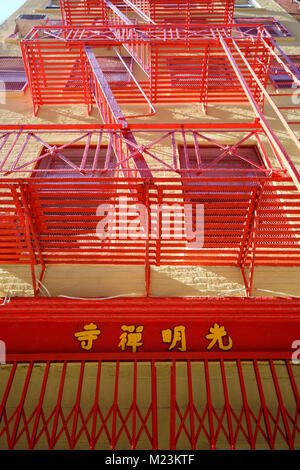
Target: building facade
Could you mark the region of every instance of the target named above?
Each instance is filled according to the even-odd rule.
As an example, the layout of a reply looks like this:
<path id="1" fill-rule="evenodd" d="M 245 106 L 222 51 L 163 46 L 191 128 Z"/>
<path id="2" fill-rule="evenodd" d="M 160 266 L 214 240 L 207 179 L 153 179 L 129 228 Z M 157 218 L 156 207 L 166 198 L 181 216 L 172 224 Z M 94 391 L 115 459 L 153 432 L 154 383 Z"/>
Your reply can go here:
<path id="1" fill-rule="evenodd" d="M 299 382 L 300 266 L 299 221 L 300 199 L 299 88 L 300 82 L 299 23 L 274 1 L 190 0 L 181 3 L 158 0 L 67 0 L 53 1 L 29 0 L 0 27 L 1 40 L 0 169 L 1 198 L 0 335 L 3 363 L 0 368 L 0 449 L 236 449 L 291 449 L 299 447 Z"/>

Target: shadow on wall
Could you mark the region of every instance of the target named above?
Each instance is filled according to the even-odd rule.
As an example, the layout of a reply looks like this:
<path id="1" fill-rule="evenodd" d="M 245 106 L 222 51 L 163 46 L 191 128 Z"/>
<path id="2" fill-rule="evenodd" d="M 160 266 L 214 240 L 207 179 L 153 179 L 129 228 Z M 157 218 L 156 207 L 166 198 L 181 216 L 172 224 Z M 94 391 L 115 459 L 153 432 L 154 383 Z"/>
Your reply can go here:
<path id="1" fill-rule="evenodd" d="M 56 265 L 46 267 L 43 283 L 53 297 L 63 295 L 78 297 L 105 297 L 132 294 L 136 296 L 145 296 L 145 289 L 144 266 L 138 266 Z M 179 267 L 172 266 L 152 267 L 151 278 L 150 295 L 155 297 L 206 296 L 245 296 L 245 291 L 242 276 L 239 268 L 222 266 L 208 267 L 186 266 Z M 291 267 L 274 268 L 272 267 L 256 267 L 254 273 L 253 296 L 300 296 L 300 267 Z M 0 296 L 33 296 L 30 266 L 18 265 L 3 265 L 0 271 Z M 40 273 L 40 267 L 36 267 L 37 280 Z M 44 290 L 41 295 L 46 296 L 47 294 Z"/>

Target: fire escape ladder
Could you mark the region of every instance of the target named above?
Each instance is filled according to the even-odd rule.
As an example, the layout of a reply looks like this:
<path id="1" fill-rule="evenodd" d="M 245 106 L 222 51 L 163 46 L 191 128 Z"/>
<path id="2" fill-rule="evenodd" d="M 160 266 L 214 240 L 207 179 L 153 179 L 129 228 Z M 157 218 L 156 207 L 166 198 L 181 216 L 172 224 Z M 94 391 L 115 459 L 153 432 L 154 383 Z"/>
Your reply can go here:
<path id="1" fill-rule="evenodd" d="M 39 108 L 42 103 L 42 99 L 38 82 L 38 68 L 43 67 L 43 61 L 39 59 L 39 65 L 37 65 L 35 54 L 32 47 L 21 42 L 21 48 L 23 59 L 25 65 L 26 73 L 33 101 L 33 105 L 34 115 L 37 116 Z M 45 77 L 44 79 L 44 85 L 45 83 Z"/>
<path id="2" fill-rule="evenodd" d="M 92 93 L 94 97 L 100 114 L 105 124 L 118 124 L 122 125 L 121 133 L 126 139 L 128 141 L 132 142 L 133 146 L 126 142 L 126 146 L 129 153 L 131 153 L 138 145 L 132 132 L 128 128 L 128 124 L 107 81 L 101 68 L 97 61 L 93 51 L 91 47 L 85 45 L 85 50 L 89 65 L 90 71 L 90 82 Z M 141 176 L 151 178 L 152 174 L 141 152 L 139 152 L 133 157 L 135 165 Z M 117 158 L 119 158 L 120 153 L 116 147 L 117 140 L 115 138 L 113 144 L 115 152 Z M 121 157 L 120 164 L 123 158 Z"/>
<path id="3" fill-rule="evenodd" d="M 284 147 L 272 128 L 273 124 L 270 123 L 268 118 L 266 118 L 248 86 L 246 81 L 228 45 L 222 36 L 219 35 L 220 42 L 246 95 L 253 110 L 257 118 L 259 119 L 263 129 L 269 137 L 271 143 L 277 153 L 284 163 L 297 188 L 300 190 L 300 176 L 298 171 L 289 156 L 289 153 L 299 154 L 300 148 L 300 143 L 297 137 L 274 102 L 269 95 L 267 91 L 257 76 L 237 44 L 233 38 L 232 44 L 240 56 L 268 103 L 271 107 L 274 113 L 274 118 L 277 119 L 283 134 L 287 133 L 290 136 L 289 147 L 293 149 L 288 152 Z"/>
<path id="4" fill-rule="evenodd" d="M 238 259 L 238 265 L 241 270 L 245 285 L 247 296 L 251 296 L 253 282 L 253 278 L 255 262 L 256 241 L 259 223 L 259 215 L 260 205 L 264 190 L 264 183 L 262 183 L 252 192 L 247 217 L 245 223 L 244 233 L 242 239 L 240 253 Z M 246 276 L 245 269 L 248 263 L 249 255 L 250 257 L 249 274 L 248 281 Z"/>
<path id="5" fill-rule="evenodd" d="M 98 62 L 91 47 L 89 46 L 85 46 L 85 50 L 88 61 L 88 63 L 90 74 L 90 82 L 87 86 L 91 85 L 91 90 L 95 100 L 98 109 L 104 124 L 120 124 L 124 127 L 127 127 L 127 123 L 125 118 L 110 87 Z"/>
<path id="6" fill-rule="evenodd" d="M 33 219 L 31 215 L 33 211 L 31 210 L 28 198 L 29 190 L 28 192 L 25 183 L 20 182 L 18 188 L 12 185 L 10 187 L 12 195 L 25 240 L 30 260 L 32 281 L 33 290 L 36 297 L 39 293 L 39 287 L 45 272 L 45 265 L 42 254 Z M 36 280 L 35 267 L 37 265 L 41 265 L 42 268 L 39 281 Z"/>
<path id="7" fill-rule="evenodd" d="M 135 46 L 125 42 L 123 42 L 122 46 L 129 54 L 146 75 L 149 77 L 150 72 L 149 67 L 145 61 L 147 53 L 146 49 L 148 45 L 149 39 L 147 35 L 135 28 L 129 31 L 133 36 L 137 35 L 144 43 L 139 46 L 144 48 L 144 62 L 140 57 Z M 111 12 L 114 14 L 112 22 L 115 26 L 119 25 L 126 26 L 134 26 L 135 24 L 129 19 L 113 4 L 109 0 L 105 0 Z M 120 41 L 121 37 L 120 31 L 115 27 L 111 29 L 111 30 L 116 37 Z M 130 71 L 130 75 L 132 75 Z"/>

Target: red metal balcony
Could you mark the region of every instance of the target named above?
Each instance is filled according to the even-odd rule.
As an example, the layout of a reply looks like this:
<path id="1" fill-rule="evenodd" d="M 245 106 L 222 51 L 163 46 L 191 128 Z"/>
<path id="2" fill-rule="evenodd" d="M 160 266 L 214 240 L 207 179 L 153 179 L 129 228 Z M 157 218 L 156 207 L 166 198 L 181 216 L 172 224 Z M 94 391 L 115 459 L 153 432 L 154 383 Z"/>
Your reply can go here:
<path id="1" fill-rule="evenodd" d="M 222 103 L 237 103 L 248 102 L 248 97 L 237 75 L 237 70 L 243 77 L 250 92 L 258 104 L 262 104 L 264 97 L 258 83 L 265 87 L 268 81 L 271 59 L 275 56 L 273 44 L 269 38 L 261 36 L 250 37 L 238 31 L 238 26 L 208 28 L 203 24 L 189 28 L 173 26 L 121 25 L 123 26 L 84 28 L 65 27 L 56 29 L 46 28 L 36 28 L 22 43 L 23 56 L 31 89 L 35 115 L 41 105 L 50 105 L 87 104 L 89 111 L 93 102 L 98 103 L 91 81 L 98 82 L 100 88 L 110 88 L 117 102 L 130 104 L 145 103 L 147 110 L 157 103 L 199 103 L 206 114 L 208 103 L 218 103 L 222 97 Z M 144 72 L 144 79 L 137 81 L 129 69 L 131 79 L 126 85 L 107 82 L 99 77 L 102 68 L 97 64 L 98 73 L 92 66 L 86 52 L 88 47 L 92 54 L 93 49 L 112 47 L 112 56 L 118 58 L 117 46 L 122 46 Z M 115 122 L 112 117 L 104 123 Z"/>
<path id="2" fill-rule="evenodd" d="M 2 382 L 0 409 L 0 448 L 19 449 L 75 449 L 79 448 L 104 449 L 295 449 L 300 443 L 299 412 L 300 403 L 298 366 L 290 362 L 294 350 L 295 331 L 299 328 L 300 314 L 299 300 L 285 299 L 244 299 L 238 298 L 184 299 L 154 299 L 75 300 L 51 298 L 29 299 L 18 298 L 2 306 L 0 319 L 1 337 L 7 344 L 7 365 L 0 367 Z M 124 324 L 140 328 L 137 350 L 133 352 L 133 342 L 124 337 Z M 216 323 L 225 329 L 224 342 L 215 342 L 212 348 L 208 334 Z M 86 324 L 95 325 L 98 332 L 91 341 L 79 336 Z M 180 324 L 181 333 L 172 343 L 172 336 Z M 47 317 L 47 335 L 43 334 Z"/>
<path id="3" fill-rule="evenodd" d="M 129 130 L 135 136 L 136 146 L 127 139 L 122 128 L 112 130 L 90 126 L 69 129 L 67 125 L 55 130 L 43 125 L 40 129 L 19 129 L 3 131 L 1 138 L 2 161 L 0 165 L 1 177 L 1 263 L 31 264 L 34 290 L 38 292 L 34 266 L 42 265 L 42 276 L 46 266 L 52 263 L 132 264 L 145 266 L 145 289 L 148 294 L 150 283 L 150 267 L 156 265 L 221 265 L 236 266 L 242 270 L 248 295 L 251 291 L 254 266 L 296 266 L 300 264 L 299 221 L 300 194 L 296 184 L 298 175 L 289 164 L 288 155 L 282 160 L 273 146 L 272 136 L 266 135 L 261 125 L 260 124 L 210 125 L 176 131 L 171 125 L 166 129 L 137 126 Z M 139 220 L 144 232 L 137 238 L 120 236 L 125 223 L 119 212 L 124 197 L 128 206 L 126 227 L 138 216 L 141 203 L 147 212 L 146 220 Z M 195 248 L 191 243 L 203 228 L 195 228 L 192 215 L 191 227 L 195 231 L 190 239 L 187 233 L 187 210 L 195 211 L 197 203 L 204 205 L 204 229 L 203 246 Z M 105 240 L 97 235 L 97 228 L 104 215 L 97 213 L 98 206 L 108 204 L 117 215 Z M 170 233 L 164 231 L 168 224 L 156 208 L 172 204 L 181 210 L 180 221 L 170 220 Z M 230 146 L 219 143 L 214 134 L 222 129 L 223 135 L 236 133 L 236 143 Z M 153 176 L 149 178 L 137 178 L 137 162 L 142 158 Z M 204 160 L 208 144 L 217 150 L 215 157 Z M 153 137 L 151 142 L 144 142 L 145 131 Z M 27 158 L 29 148 L 35 148 L 34 156 Z M 250 267 L 250 278 L 246 277 L 245 269 Z M 58 144 L 63 132 L 65 144 Z M 113 142 L 120 152 L 115 154 Z M 256 151 L 247 151 L 247 144 Z"/>

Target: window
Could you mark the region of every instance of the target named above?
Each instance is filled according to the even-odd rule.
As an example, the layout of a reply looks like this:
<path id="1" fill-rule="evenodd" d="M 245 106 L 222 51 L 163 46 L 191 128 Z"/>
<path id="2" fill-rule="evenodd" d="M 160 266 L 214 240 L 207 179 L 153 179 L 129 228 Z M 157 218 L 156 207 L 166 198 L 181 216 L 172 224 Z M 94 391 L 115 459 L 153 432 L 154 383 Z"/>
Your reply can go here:
<path id="1" fill-rule="evenodd" d="M 27 86 L 27 79 L 22 57 L 15 57 L 5 56 L 0 58 L 0 77 L 1 85 L 0 90 L 8 92 L 24 92 Z"/>
<path id="2" fill-rule="evenodd" d="M 264 171 L 259 168 L 265 167 L 256 146 L 241 146 L 236 149 L 236 151 L 242 158 L 236 155 L 227 155 L 218 162 L 210 167 L 212 163 L 218 159 L 224 151 L 222 148 L 215 146 L 199 146 L 199 157 L 197 157 L 195 146 L 188 146 L 186 153 L 183 146 L 179 146 L 179 159 L 181 168 L 186 169 L 195 170 L 195 172 L 191 171 L 184 172 L 184 176 L 219 178 L 223 179 L 237 177 L 260 177 L 265 176 Z M 208 171 L 196 172 L 202 167 L 204 171 L 206 167 L 212 168 Z M 201 158 L 201 166 L 198 160 L 198 158 Z"/>
<path id="3" fill-rule="evenodd" d="M 109 84 L 120 84 L 125 85 L 131 81 L 131 77 L 129 73 L 124 66 L 118 57 L 102 56 L 97 56 L 96 58 L 103 72 L 106 79 Z M 75 89 L 82 87 L 82 74 L 80 61 L 76 60 L 74 65 L 72 68 L 69 79 L 66 84 L 65 89 L 69 91 Z M 133 57 L 122 57 L 122 58 L 131 72 L 133 67 Z"/>
<path id="4" fill-rule="evenodd" d="M 59 9 L 60 7 L 60 1 L 58 0 L 50 0 L 45 6 L 44 8 L 47 9 Z"/>
<path id="5" fill-rule="evenodd" d="M 261 8 L 259 4 L 254 0 L 235 0 L 235 8 Z"/>
<path id="6" fill-rule="evenodd" d="M 190 88 L 199 88 L 203 81 L 204 69 L 205 67 L 203 57 L 194 55 L 196 56 L 190 57 L 185 56 L 167 59 L 171 80 L 171 85 L 174 87 L 182 87 L 187 86 Z M 216 88 L 221 87 L 228 86 L 232 87 L 236 86 L 237 82 L 235 75 L 230 64 L 226 58 L 212 54 L 209 59 L 208 68 L 208 87 Z"/>
<path id="7" fill-rule="evenodd" d="M 224 151 L 224 150 L 216 146 L 199 146 L 199 153 L 198 157 L 194 146 L 187 146 L 187 152 L 185 152 L 183 146 L 179 146 L 179 156 L 180 166 L 182 170 L 190 170 L 182 172 L 182 177 L 213 178 L 220 178 L 220 182 L 217 183 L 218 186 L 223 185 L 229 185 L 233 187 L 233 191 L 231 194 L 235 193 L 234 186 L 240 186 L 241 182 L 227 181 L 228 178 L 247 178 L 243 184 L 249 186 L 258 184 L 251 179 L 266 176 L 263 170 L 264 164 L 256 146 L 240 146 L 235 150 L 242 158 L 236 155 L 227 155 L 218 162 L 212 165 Z M 216 182 L 205 182 L 205 186 L 211 186 L 213 192 L 216 192 Z M 184 184 L 188 186 L 191 185 L 195 186 L 202 185 L 205 181 L 197 181 L 196 183 L 190 182 Z M 210 202 L 211 199 L 205 200 L 206 191 L 203 195 L 204 199 L 201 199 L 201 202 Z M 222 201 L 222 191 L 217 190 L 217 194 L 220 195 L 220 201 Z M 199 199 L 191 200 L 193 202 L 199 202 Z M 201 165 L 197 158 L 201 158 Z M 192 193 L 187 189 L 186 193 Z M 202 166 L 202 171 L 198 171 Z M 209 167 L 209 170 L 204 170 Z"/>
<path id="8" fill-rule="evenodd" d="M 278 62 L 274 58 L 270 70 L 270 78 L 274 86 L 278 89 L 297 88 L 297 84 L 293 80 L 292 78 Z M 300 55 L 289 55 L 288 58 L 293 64 L 297 70 L 294 70 L 289 63 L 285 58 L 282 59 L 289 68 L 291 68 L 292 72 L 300 78 Z M 298 69 L 298 74 L 296 73 Z"/>
<path id="9" fill-rule="evenodd" d="M 40 160 L 36 168 L 38 170 L 45 170 L 43 171 L 35 171 L 35 177 L 48 178 L 75 178 L 94 177 L 100 177 L 100 171 L 104 169 L 106 160 L 109 159 L 107 167 L 112 168 L 116 163 L 116 157 L 112 149 L 107 159 L 107 147 L 101 147 L 98 157 L 96 159 L 96 146 L 90 146 L 87 155 L 84 167 L 85 175 L 84 175 L 72 167 L 72 164 L 79 168 L 83 159 L 85 148 L 85 146 L 80 146 L 74 145 L 58 151 L 65 157 L 65 161 L 58 155 L 48 156 Z M 103 176 L 110 177 L 114 177 L 114 169 L 106 172 Z M 48 149 L 44 147 L 41 153 L 41 155 L 48 152 Z"/>
<path id="10" fill-rule="evenodd" d="M 56 233 L 56 235 L 67 236 L 70 232 L 91 233 L 95 233 L 97 221 L 96 215 L 97 207 L 102 203 L 107 203 L 110 199 L 107 193 L 109 188 L 103 190 L 94 187 L 90 190 L 86 189 L 86 183 L 85 178 L 99 177 L 103 178 L 108 177 L 113 177 L 115 172 L 113 169 L 108 171 L 100 176 L 100 170 L 104 169 L 107 160 L 107 168 L 112 168 L 116 163 L 115 153 L 112 149 L 108 155 L 107 147 L 101 147 L 99 155 L 96 162 L 96 146 L 90 146 L 86 157 L 85 170 L 85 175 L 72 168 L 71 164 L 75 165 L 79 168 L 83 159 L 85 150 L 85 146 L 80 146 L 74 145 L 58 151 L 64 156 L 66 160 L 64 160 L 58 155 L 49 156 L 42 159 L 38 164 L 36 169 L 45 171 L 39 171 L 34 173 L 34 177 L 39 178 L 56 178 L 60 180 L 56 184 L 64 183 L 65 178 L 77 178 L 82 180 L 76 184 L 76 189 L 62 189 L 62 194 L 56 197 L 57 189 L 55 188 L 39 189 L 42 214 L 41 220 L 36 221 L 40 232 L 44 232 L 49 230 Z M 45 146 L 42 150 L 41 155 L 49 151 Z M 80 183 L 85 184 L 85 189 L 80 189 Z M 107 185 L 111 185 L 108 180 Z M 42 195 L 46 192 L 47 196 Z M 92 184 L 88 180 L 88 184 Z M 102 196 L 101 192 L 105 192 Z"/>
<path id="11" fill-rule="evenodd" d="M 204 69 L 203 58 L 199 56 L 189 57 L 185 56 L 167 59 L 168 67 L 170 73 L 172 86 L 177 87 L 183 87 L 187 85 L 191 87 L 199 88 L 203 80 Z"/>
<path id="12" fill-rule="evenodd" d="M 196 172 L 202 167 L 204 169 L 208 167 L 225 151 L 218 146 L 199 146 L 198 159 L 195 146 L 187 146 L 186 152 L 182 144 L 179 149 L 180 168 L 184 170 L 188 169 L 192 171 L 182 171 L 182 177 L 198 177 L 197 181 L 183 182 L 184 188 L 185 202 L 193 205 L 192 228 L 195 234 L 197 230 L 197 224 L 195 204 L 204 204 L 204 242 L 203 248 L 215 247 L 216 239 L 218 244 L 218 249 L 238 244 L 243 232 L 244 225 L 249 209 L 250 194 L 253 186 L 257 186 L 258 182 L 252 179 L 265 176 L 263 169 L 264 165 L 256 146 L 241 146 L 236 149 L 237 153 L 243 158 L 233 155 L 228 155 L 211 167 L 211 171 Z M 240 221 L 233 233 L 230 227 L 230 218 Z M 243 181 L 230 181 L 229 178 L 242 178 L 250 178 Z M 207 181 L 207 178 L 220 178 L 220 181 Z M 206 186 L 197 190 L 195 186 Z M 236 186 L 244 188 L 237 190 Z M 223 191 L 221 186 L 226 186 Z M 188 188 L 193 185 L 193 189 Z M 201 225 L 200 233 L 203 229 Z"/>
<path id="13" fill-rule="evenodd" d="M 103 72 L 108 83 L 118 83 L 129 82 L 131 79 L 130 75 L 118 57 L 103 57 L 97 56 L 96 58 Z M 129 69 L 132 73 L 133 61 L 133 57 L 122 57 L 122 58 Z"/>
<path id="14" fill-rule="evenodd" d="M 279 21 L 272 17 L 253 18 L 253 17 L 239 17 L 234 19 L 235 24 L 258 24 L 262 25 L 269 34 L 273 37 L 292 37 L 291 33 Z M 247 34 L 256 36 L 258 33 L 258 29 L 255 27 L 244 26 L 246 27 L 241 26 L 239 29 L 243 32 Z"/>

